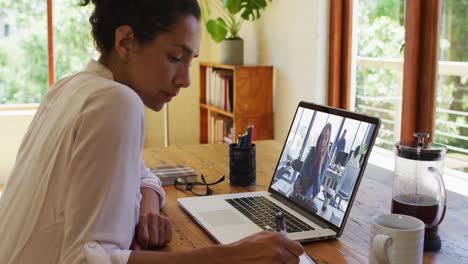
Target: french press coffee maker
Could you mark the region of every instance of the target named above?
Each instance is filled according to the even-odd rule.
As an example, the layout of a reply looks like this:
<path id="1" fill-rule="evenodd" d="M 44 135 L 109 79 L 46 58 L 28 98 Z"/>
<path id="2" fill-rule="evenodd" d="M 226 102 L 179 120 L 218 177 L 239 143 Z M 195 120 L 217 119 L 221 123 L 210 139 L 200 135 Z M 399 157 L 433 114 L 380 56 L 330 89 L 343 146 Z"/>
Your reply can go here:
<path id="1" fill-rule="evenodd" d="M 425 224 L 424 251 L 438 251 L 441 247 L 441 240 L 438 234 L 438 226 L 444 218 L 446 207 L 446 191 L 444 182 L 442 177 L 443 173 L 446 148 L 439 144 L 430 143 L 425 145 L 423 140 L 430 136 L 426 133 L 415 133 L 414 136 L 418 139 L 414 142 L 407 142 L 401 141 L 394 144 L 395 156 L 396 154 L 393 187 L 392 204 L 391 209 L 392 213 L 409 215 L 421 219 Z"/>

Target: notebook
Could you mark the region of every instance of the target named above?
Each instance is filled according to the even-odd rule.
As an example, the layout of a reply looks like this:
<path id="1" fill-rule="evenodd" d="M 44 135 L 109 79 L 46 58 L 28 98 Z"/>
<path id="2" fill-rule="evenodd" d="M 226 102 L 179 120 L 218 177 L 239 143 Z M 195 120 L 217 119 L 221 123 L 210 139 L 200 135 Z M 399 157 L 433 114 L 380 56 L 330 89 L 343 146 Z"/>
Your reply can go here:
<path id="1" fill-rule="evenodd" d="M 190 182 L 196 181 L 197 177 L 197 173 L 191 168 L 185 165 L 166 165 L 164 166 L 160 166 L 150 167 L 149 169 L 152 174 L 160 179 L 162 185 L 174 185 L 175 180 L 180 177 L 184 178 Z"/>
<path id="2" fill-rule="evenodd" d="M 270 183 L 268 191 L 250 192 L 199 197 L 178 198 L 179 204 L 197 223 L 219 243 L 225 244 L 230 243 L 263 230 L 276 230 L 274 215 L 280 210 L 285 215 L 287 230 L 287 237 L 300 242 L 321 240 L 337 238 L 342 234 L 378 131 L 380 126 L 380 120 L 369 116 L 306 102 L 299 102 L 285 142 Z M 335 146 L 340 139 L 340 147 Z"/>

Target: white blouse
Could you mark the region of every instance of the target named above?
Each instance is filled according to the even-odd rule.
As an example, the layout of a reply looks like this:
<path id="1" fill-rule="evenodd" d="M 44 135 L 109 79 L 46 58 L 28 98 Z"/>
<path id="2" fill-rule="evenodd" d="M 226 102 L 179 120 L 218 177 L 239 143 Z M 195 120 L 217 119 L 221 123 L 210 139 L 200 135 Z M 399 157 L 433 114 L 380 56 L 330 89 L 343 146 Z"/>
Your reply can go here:
<path id="1" fill-rule="evenodd" d="M 132 89 L 115 81 L 112 72 L 96 61 L 91 61 L 84 71 L 58 81 L 45 96 L 23 140 L 13 169 L 0 200 L 0 263 L 10 264 L 25 263 L 67 263 L 128 263 L 129 249 L 138 220 L 141 197 L 140 187 L 150 187 L 161 196 L 161 206 L 164 202 L 164 192 L 158 178 L 154 177 L 144 166 L 141 155 L 144 139 L 144 111 L 142 101 Z"/>

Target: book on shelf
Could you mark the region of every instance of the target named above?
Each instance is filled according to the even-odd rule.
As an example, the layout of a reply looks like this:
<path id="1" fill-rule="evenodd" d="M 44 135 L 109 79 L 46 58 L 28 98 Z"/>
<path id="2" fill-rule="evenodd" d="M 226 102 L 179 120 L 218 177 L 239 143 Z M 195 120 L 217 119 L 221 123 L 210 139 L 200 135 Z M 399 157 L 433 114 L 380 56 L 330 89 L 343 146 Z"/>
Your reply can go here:
<path id="1" fill-rule="evenodd" d="M 191 168 L 185 165 L 166 165 L 162 166 L 149 167 L 149 169 L 152 174 L 158 177 L 161 181 L 161 185 L 173 185 L 175 181 L 178 177 L 184 177 L 187 181 L 192 182 L 196 181 L 197 177 L 197 173 Z"/>
<path id="2" fill-rule="evenodd" d="M 233 103 L 232 105 L 233 97 L 233 70 L 216 69 L 218 68 L 207 67 L 205 73 L 205 92 L 206 102 L 208 105 L 212 105 L 222 110 L 232 112 L 233 110 Z"/>
<path id="3" fill-rule="evenodd" d="M 229 144 L 233 143 L 234 140 L 233 139 L 234 130 L 233 125 L 233 121 L 232 119 L 228 119 L 225 128 L 224 126 L 224 131 L 223 135 L 224 143 L 228 143 Z"/>
<path id="4" fill-rule="evenodd" d="M 220 115 L 214 115 L 210 117 L 208 133 L 209 137 L 208 143 L 214 144 L 223 143 L 232 143 L 233 135 L 233 122 L 231 118 L 218 114 Z"/>

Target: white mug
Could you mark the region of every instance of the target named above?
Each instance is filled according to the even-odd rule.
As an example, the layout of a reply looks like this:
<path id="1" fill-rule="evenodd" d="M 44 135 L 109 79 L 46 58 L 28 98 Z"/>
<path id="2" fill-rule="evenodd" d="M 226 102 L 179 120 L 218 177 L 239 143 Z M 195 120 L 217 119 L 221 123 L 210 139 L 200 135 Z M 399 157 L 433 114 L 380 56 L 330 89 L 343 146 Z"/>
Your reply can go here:
<path id="1" fill-rule="evenodd" d="M 392 214 L 386 214 L 382 215 L 374 216 L 371 221 L 371 236 L 369 258 L 369 264 L 384 264 L 388 263 L 392 264 L 396 263 L 401 264 L 413 264 L 422 263 L 424 239 L 424 232 L 425 224 L 419 219 L 408 215 Z"/>

